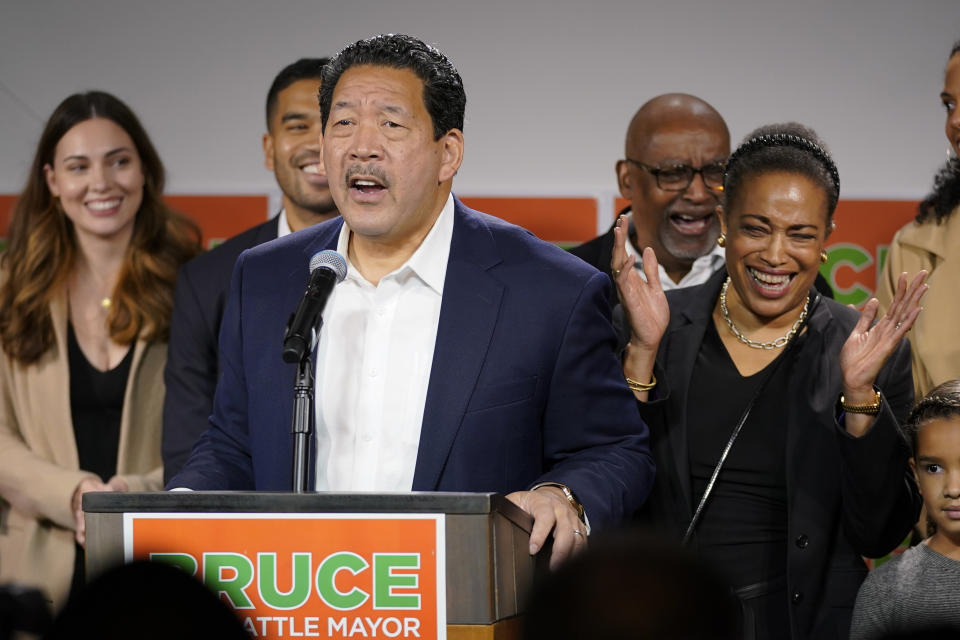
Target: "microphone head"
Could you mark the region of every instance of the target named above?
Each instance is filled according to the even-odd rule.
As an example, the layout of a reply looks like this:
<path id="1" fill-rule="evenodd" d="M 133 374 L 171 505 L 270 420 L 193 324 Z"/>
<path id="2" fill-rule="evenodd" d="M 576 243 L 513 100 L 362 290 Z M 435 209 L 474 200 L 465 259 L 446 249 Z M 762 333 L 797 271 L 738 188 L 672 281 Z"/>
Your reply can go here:
<path id="1" fill-rule="evenodd" d="M 309 272 L 312 274 L 317 268 L 327 268 L 334 272 L 338 283 L 343 281 L 347 272 L 347 265 L 343 256 L 335 251 L 331 250 L 323 250 L 313 255 L 309 264 Z"/>

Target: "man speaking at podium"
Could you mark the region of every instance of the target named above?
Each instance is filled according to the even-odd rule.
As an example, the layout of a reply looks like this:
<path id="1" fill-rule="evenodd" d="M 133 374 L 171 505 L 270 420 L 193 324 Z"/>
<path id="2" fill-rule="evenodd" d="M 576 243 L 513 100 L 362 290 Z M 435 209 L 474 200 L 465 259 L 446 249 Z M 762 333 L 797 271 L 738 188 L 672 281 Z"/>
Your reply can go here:
<path id="1" fill-rule="evenodd" d="M 452 181 L 463 160 L 465 94 L 459 73 L 441 52 L 407 35 L 381 35 L 347 46 L 324 68 L 320 96 L 323 132 L 322 153 L 332 195 L 343 217 L 243 252 L 236 265 L 220 337 L 222 369 L 209 426 L 184 468 L 168 485 L 201 490 L 291 490 L 292 452 L 290 429 L 295 366 L 281 360 L 281 341 L 288 316 L 302 295 L 311 255 L 332 248 L 347 258 L 347 275 L 329 297 L 316 354 L 315 487 L 322 491 L 487 491 L 503 493 L 534 517 L 531 554 L 553 533 L 553 565 L 585 544 L 587 526 L 613 526 L 643 504 L 654 478 L 647 431 L 620 371 L 607 298 L 609 281 L 602 273 L 520 228 L 467 208 L 451 195 Z"/>

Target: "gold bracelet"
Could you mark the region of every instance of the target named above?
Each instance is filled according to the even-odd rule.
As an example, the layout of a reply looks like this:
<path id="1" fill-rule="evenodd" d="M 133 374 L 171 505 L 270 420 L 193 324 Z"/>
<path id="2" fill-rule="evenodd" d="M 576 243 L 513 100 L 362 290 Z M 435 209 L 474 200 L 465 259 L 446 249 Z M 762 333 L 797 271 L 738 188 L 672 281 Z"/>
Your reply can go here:
<path id="1" fill-rule="evenodd" d="M 841 408 L 846 412 L 859 414 L 876 415 L 878 414 L 881 406 L 881 399 L 882 397 L 880 391 L 875 391 L 875 397 L 874 402 L 862 404 L 847 404 L 842 393 L 840 399 Z"/>
<path id="2" fill-rule="evenodd" d="M 657 380 L 654 374 L 651 374 L 651 381 L 648 383 L 643 383 L 633 379 L 628 376 L 625 376 L 626 381 L 630 389 L 635 392 L 645 392 L 654 388 L 657 384 Z"/>

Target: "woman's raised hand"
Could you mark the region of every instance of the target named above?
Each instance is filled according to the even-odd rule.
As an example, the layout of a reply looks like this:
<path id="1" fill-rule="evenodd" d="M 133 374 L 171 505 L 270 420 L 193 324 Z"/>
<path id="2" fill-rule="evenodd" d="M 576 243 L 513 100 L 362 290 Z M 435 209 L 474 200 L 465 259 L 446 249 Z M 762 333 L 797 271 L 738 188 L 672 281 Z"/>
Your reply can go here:
<path id="1" fill-rule="evenodd" d="M 626 216 L 619 216 L 614 231 L 614 244 L 611 260 L 611 270 L 630 331 L 630 349 L 639 349 L 655 355 L 669 322 L 669 308 L 660 281 L 658 263 L 653 249 L 648 247 L 643 250 L 642 263 L 646 281 L 640 275 L 634 267 L 635 259 L 626 253 L 627 227 Z"/>
<path id="2" fill-rule="evenodd" d="M 844 394 L 847 401 L 856 403 L 874 396 L 873 386 L 877 376 L 884 364 L 913 325 L 921 310 L 920 299 L 929 287 L 925 282 L 927 271 L 920 271 L 908 285 L 906 273 L 901 274 L 894 297 L 887 312 L 876 322 L 879 304 L 877 298 L 873 298 L 863 307 L 859 320 L 841 350 L 839 362 L 843 378 Z"/>

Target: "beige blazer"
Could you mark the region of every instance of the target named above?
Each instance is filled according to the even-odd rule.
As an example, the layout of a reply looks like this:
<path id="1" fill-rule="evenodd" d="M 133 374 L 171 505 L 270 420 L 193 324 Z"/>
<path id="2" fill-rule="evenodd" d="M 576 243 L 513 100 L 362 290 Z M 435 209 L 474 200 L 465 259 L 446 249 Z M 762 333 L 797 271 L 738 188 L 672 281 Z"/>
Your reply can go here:
<path id="1" fill-rule="evenodd" d="M 38 362 L 25 367 L 0 353 L 0 537 L 0 583 L 16 582 L 42 588 L 58 611 L 68 595 L 75 561 L 74 526 L 71 499 L 78 482 L 94 474 L 80 470 L 71 417 L 69 374 L 66 337 L 67 327 L 67 297 L 64 290 L 50 303 L 56 343 Z M 162 489 L 161 434 L 164 386 L 162 377 L 166 356 L 166 345 L 137 341 L 124 396 L 116 473 L 127 481 L 132 491 Z"/>
<path id="2" fill-rule="evenodd" d="M 907 272 L 912 278 L 920 269 L 926 269 L 930 274 L 927 280 L 929 288 L 921 302 L 923 309 L 908 336 L 911 344 L 914 385 L 918 400 L 938 384 L 960 376 L 960 332 L 956 329 L 960 315 L 960 206 L 941 224 L 911 222 L 898 231 L 891 242 L 887 259 L 878 284 L 877 296 L 884 311 L 890 305 L 900 273 Z"/>

